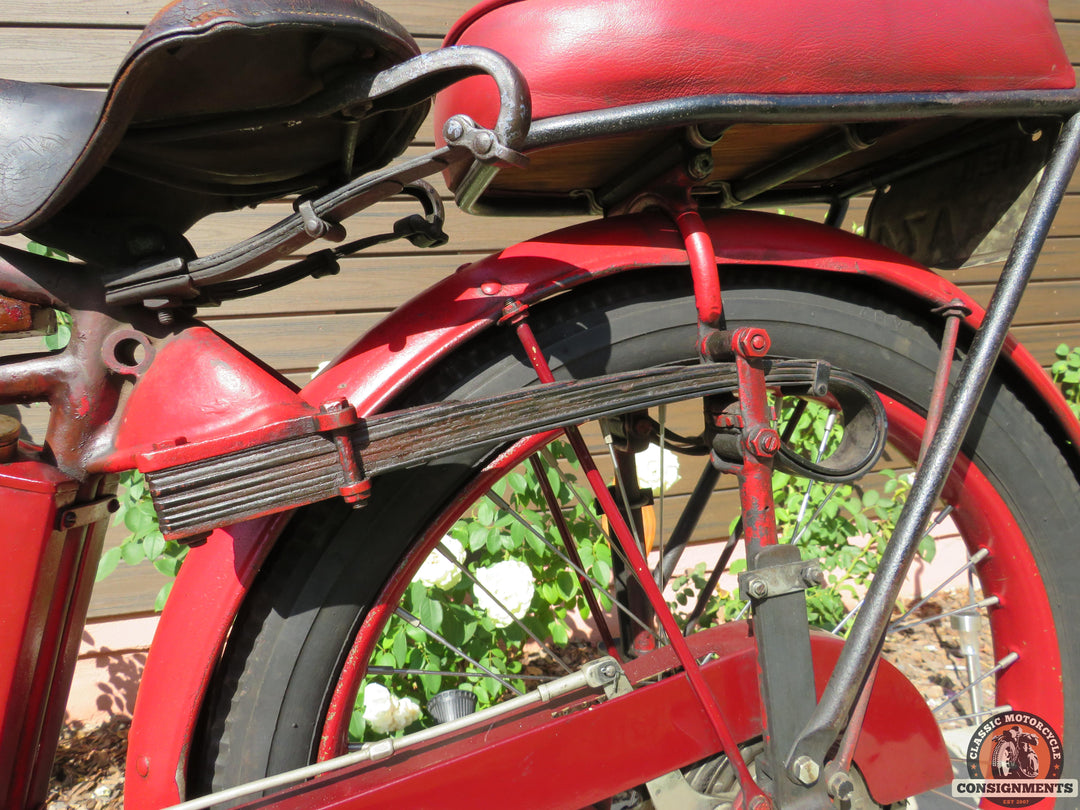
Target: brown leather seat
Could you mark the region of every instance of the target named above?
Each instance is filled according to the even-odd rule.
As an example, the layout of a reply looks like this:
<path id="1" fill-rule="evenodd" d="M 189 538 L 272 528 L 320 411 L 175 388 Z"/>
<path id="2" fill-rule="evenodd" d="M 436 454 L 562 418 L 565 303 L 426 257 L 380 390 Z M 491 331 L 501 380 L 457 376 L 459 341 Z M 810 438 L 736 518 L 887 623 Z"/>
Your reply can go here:
<path id="1" fill-rule="evenodd" d="M 162 232 L 182 233 L 199 217 L 282 193 L 301 191 L 382 165 L 403 149 L 426 114 L 426 105 L 369 115 L 362 103 L 343 110 L 339 88 L 420 53 L 408 32 L 386 14 L 359 0 L 218 0 L 177 0 L 155 16 L 126 56 L 107 93 L 18 82 L 0 82 L 0 234 L 29 232 L 42 235 L 49 243 L 86 257 L 124 261 L 124 250 L 110 256 L 109 239 L 129 238 L 137 222 Z"/>

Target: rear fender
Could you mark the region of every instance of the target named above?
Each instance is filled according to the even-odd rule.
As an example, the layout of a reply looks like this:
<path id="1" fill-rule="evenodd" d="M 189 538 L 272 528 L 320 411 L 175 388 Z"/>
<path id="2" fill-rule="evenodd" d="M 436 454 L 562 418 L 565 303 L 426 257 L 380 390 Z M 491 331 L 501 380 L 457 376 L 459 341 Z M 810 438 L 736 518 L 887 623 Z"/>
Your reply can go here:
<path id="1" fill-rule="evenodd" d="M 687 265 L 686 253 L 675 225 L 661 214 L 642 214 L 585 223 L 522 242 L 460 269 L 402 306 L 347 349 L 300 393 L 311 406 L 346 397 L 362 417 L 385 409 L 407 387 L 460 346 L 497 322 L 505 302 L 511 298 L 530 304 L 589 281 L 641 268 Z M 161 619 L 141 685 L 129 745 L 126 804 L 131 810 L 146 810 L 181 800 L 189 747 L 211 670 L 251 581 L 286 520 L 277 515 L 215 532 L 204 547 L 193 549 L 183 567 Z M 955 285 L 904 257 L 857 236 L 800 219 L 753 212 L 727 212 L 706 218 L 720 265 L 787 267 L 869 277 L 920 298 L 928 311 L 958 300 L 969 309 L 966 323 L 973 328 L 981 323 L 985 311 Z M 1065 438 L 1080 445 L 1080 428 L 1057 389 L 1030 354 L 1010 337 L 1003 355 L 1057 418 Z"/>

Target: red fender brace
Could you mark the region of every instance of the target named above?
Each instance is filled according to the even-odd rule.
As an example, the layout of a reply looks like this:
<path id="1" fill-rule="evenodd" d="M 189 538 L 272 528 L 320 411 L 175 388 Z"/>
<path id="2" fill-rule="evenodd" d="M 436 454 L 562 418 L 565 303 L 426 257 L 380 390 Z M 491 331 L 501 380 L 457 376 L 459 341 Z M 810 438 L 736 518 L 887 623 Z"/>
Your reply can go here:
<path id="1" fill-rule="evenodd" d="M 675 224 L 661 215 L 643 214 L 584 223 L 523 242 L 465 267 L 409 301 L 345 351 L 300 393 L 313 406 L 345 396 L 363 417 L 385 408 L 403 388 L 499 318 L 504 301 L 514 297 L 528 304 L 580 284 L 628 270 L 686 264 L 686 252 Z M 279 515 L 216 531 L 207 544 L 191 551 L 161 619 L 142 681 L 130 736 L 125 801 L 129 810 L 149 810 L 181 800 L 189 748 L 207 682 L 236 612 L 262 560 L 286 521 Z M 752 212 L 728 212 L 706 218 L 720 265 L 779 266 L 867 276 L 918 296 L 930 310 L 958 299 L 972 312 L 965 321 L 976 328 L 985 311 L 951 283 L 902 256 L 852 234 L 799 219 Z M 1003 354 L 1057 417 L 1067 439 L 1080 446 L 1080 427 L 1056 388 L 1028 351 L 1010 338 Z M 150 415 L 128 414 L 137 421 Z"/>

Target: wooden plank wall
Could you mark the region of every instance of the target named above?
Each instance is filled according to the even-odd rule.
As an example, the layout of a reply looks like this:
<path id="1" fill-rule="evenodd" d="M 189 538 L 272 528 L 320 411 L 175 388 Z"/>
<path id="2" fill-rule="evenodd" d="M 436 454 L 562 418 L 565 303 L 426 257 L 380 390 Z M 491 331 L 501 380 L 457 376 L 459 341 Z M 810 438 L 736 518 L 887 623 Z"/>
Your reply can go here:
<path id="1" fill-rule="evenodd" d="M 206 313 L 206 320 L 298 382 L 307 378 L 315 367 L 394 307 L 466 261 L 545 230 L 570 223 L 566 220 L 470 218 L 450 209 L 447 228 L 452 240 L 444 249 L 419 253 L 396 244 L 345 263 L 341 275 L 332 280 L 312 281 Z M 88 88 L 106 87 L 118 62 L 163 0 L 0 0 L 0 77 Z M 1074 180 L 1014 329 L 1044 365 L 1051 362 L 1055 345 L 1080 343 L 1080 181 Z M 98 586 L 90 612 L 97 618 L 147 611 L 162 580 L 148 566 L 118 571 Z M 436 47 L 451 23 L 472 4 L 471 0 L 384 0 L 379 5 L 409 27 L 425 50 Z M 257 231 L 278 218 L 284 207 L 273 206 L 221 216 L 198 226 L 191 237 L 200 251 L 216 250 Z M 1073 63 L 1080 63 L 1080 0 L 1053 0 L 1051 6 Z M 951 277 L 982 303 L 988 300 L 996 267 L 953 272 Z M 356 233 L 381 232 L 411 205 L 391 203 L 367 214 Z M 422 129 L 414 150 L 432 146 L 430 128 Z M 41 425 L 40 415 L 30 422 Z"/>

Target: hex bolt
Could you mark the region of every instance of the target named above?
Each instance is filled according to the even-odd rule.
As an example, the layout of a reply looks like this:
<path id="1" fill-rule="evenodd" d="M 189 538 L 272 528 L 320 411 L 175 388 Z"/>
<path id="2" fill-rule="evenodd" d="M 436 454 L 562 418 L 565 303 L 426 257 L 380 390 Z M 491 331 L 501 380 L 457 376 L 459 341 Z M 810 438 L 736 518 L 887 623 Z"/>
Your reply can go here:
<path id="1" fill-rule="evenodd" d="M 735 352 L 745 357 L 761 357 L 768 353 L 771 343 L 766 331 L 759 328 L 744 327 L 736 330 L 734 334 L 733 347 Z"/>
<path id="2" fill-rule="evenodd" d="M 748 435 L 746 441 L 747 448 L 754 454 L 760 457 L 770 457 L 777 453 L 781 445 L 781 440 L 777 430 L 770 428 L 756 428 Z"/>
<path id="3" fill-rule="evenodd" d="M 447 142 L 455 142 L 461 139 L 464 134 L 464 127 L 461 121 L 456 117 L 452 117 L 446 123 L 444 129 L 444 136 Z"/>
<path id="4" fill-rule="evenodd" d="M 818 764 L 808 755 L 801 755 L 795 759 L 791 767 L 791 777 L 800 784 L 807 786 L 811 786 L 816 783 L 820 775 L 820 769 Z"/>
<path id="5" fill-rule="evenodd" d="M 768 596 L 769 590 L 768 585 L 763 579 L 757 578 L 753 578 L 748 581 L 747 586 L 747 592 L 752 598 L 760 600 Z"/>
<path id="6" fill-rule="evenodd" d="M 825 578 L 823 570 L 818 565 L 806 565 L 801 571 L 801 575 L 806 586 L 823 586 L 825 583 Z"/>
<path id="7" fill-rule="evenodd" d="M 827 788 L 829 795 L 841 801 L 847 801 L 854 791 L 854 785 L 848 774 L 838 771 L 830 776 L 827 782 Z"/>
<path id="8" fill-rule="evenodd" d="M 712 172 L 714 163 L 710 152 L 700 152 L 693 157 L 689 162 L 687 170 L 692 179 L 699 180 L 703 180 L 709 177 Z"/>

